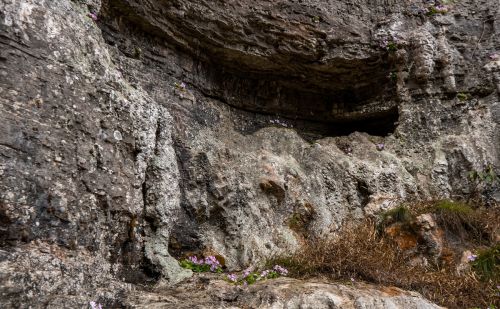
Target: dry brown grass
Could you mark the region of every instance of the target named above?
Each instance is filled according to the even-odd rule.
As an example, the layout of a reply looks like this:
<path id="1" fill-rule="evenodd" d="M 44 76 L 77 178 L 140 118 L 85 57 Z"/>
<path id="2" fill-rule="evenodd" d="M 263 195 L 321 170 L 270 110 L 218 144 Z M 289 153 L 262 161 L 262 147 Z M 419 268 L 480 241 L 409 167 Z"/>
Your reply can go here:
<path id="1" fill-rule="evenodd" d="M 485 307 L 491 305 L 500 306 L 497 287 L 498 283 L 491 280 L 479 280 L 479 276 L 472 272 L 459 275 L 456 271 L 457 259 L 453 259 L 451 264 L 441 263 L 425 266 L 421 264 L 409 263 L 416 253 L 401 250 L 395 242 L 380 231 L 380 223 L 375 220 L 367 220 L 358 225 L 347 225 L 339 232 L 338 237 L 322 239 L 308 239 L 301 251 L 290 257 L 275 258 L 271 263 L 278 263 L 287 267 L 293 276 L 302 277 L 325 276 L 334 280 L 348 280 L 352 278 L 386 286 L 396 286 L 404 289 L 417 291 L 429 299 L 441 305 L 451 308 L 462 308 Z M 452 233 L 459 232 L 457 236 L 469 245 L 475 240 L 479 240 L 479 245 L 483 245 L 487 242 L 491 242 L 492 229 L 497 229 L 498 211 L 491 211 L 462 213 L 458 215 L 452 211 L 441 211 L 437 208 L 433 208 L 437 221 Z M 411 211 L 413 216 L 423 209 L 430 210 L 426 207 Z"/>

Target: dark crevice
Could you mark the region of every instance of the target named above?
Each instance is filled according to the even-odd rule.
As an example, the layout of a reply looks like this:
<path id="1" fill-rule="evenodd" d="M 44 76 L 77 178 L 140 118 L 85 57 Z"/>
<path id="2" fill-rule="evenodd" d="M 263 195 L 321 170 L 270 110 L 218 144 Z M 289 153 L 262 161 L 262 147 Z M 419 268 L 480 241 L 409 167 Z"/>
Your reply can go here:
<path id="1" fill-rule="evenodd" d="M 328 121 L 324 121 L 295 118 L 286 117 L 278 113 L 264 112 L 263 111 L 257 112 L 253 110 L 239 107 L 228 103 L 225 98 L 203 93 L 205 97 L 227 104 L 232 110 L 232 114 L 241 121 L 237 122 L 241 125 L 236 128 L 241 134 L 252 134 L 263 128 L 272 126 L 279 127 L 292 128 L 306 140 L 311 141 L 325 137 L 331 137 L 346 136 L 355 132 L 364 132 L 374 136 L 386 136 L 393 133 L 398 125 L 399 117 L 399 111 L 398 107 L 393 107 L 386 111 L 380 111 L 379 113 L 371 115 L 369 118 L 349 121 L 348 120 Z"/>

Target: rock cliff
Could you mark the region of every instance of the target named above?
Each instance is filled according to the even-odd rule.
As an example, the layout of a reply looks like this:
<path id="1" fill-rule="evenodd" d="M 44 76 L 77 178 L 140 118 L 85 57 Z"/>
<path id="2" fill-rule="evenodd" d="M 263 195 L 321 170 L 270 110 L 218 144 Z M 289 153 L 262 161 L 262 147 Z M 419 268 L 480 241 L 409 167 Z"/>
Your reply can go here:
<path id="1" fill-rule="evenodd" d="M 332 234 L 347 220 L 362 219 L 405 201 L 468 197 L 474 195 L 488 205 L 500 201 L 499 187 L 490 187 L 478 193 L 469 172 L 500 168 L 500 3 L 492 0 L 453 0 L 442 13 L 434 1 L 350 0 L 207 1 L 203 0 L 0 0 L 0 305 L 4 307 L 79 307 L 98 297 L 109 306 L 154 306 L 126 296 L 141 285 L 178 283 L 192 274 L 178 266 L 176 259 L 189 254 L 216 255 L 224 258 L 226 267 L 237 270 L 279 254 L 296 251 L 306 237 Z M 350 299 L 352 308 L 421 308 L 434 306 L 413 295 L 399 300 L 380 300 L 384 291 L 372 292 L 318 283 L 326 296 L 284 296 L 313 288 L 314 283 L 290 283 L 285 280 L 269 290 L 259 286 L 276 307 L 303 307 L 309 297 L 321 307 L 336 306 L 336 293 Z M 246 291 L 254 306 L 274 305 Z"/>

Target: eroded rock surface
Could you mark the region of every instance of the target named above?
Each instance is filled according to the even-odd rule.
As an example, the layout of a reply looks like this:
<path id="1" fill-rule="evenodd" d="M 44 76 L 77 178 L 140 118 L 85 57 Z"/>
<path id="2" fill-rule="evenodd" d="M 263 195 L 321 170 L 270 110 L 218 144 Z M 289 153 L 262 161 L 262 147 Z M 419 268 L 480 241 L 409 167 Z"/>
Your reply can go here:
<path id="1" fill-rule="evenodd" d="M 450 6 L 448 14 L 425 15 L 430 2 L 408 1 L 210 1 L 108 0 L 98 1 L 0 0 L 0 248 L 0 306 L 56 306 L 62 301 L 72 308 L 98 298 L 111 305 L 133 285 L 162 281 L 177 282 L 190 275 L 178 267 L 175 258 L 191 253 L 220 255 L 229 269 L 240 269 L 276 254 L 296 251 L 304 237 L 326 235 L 336 230 L 348 218 L 359 218 L 408 200 L 466 196 L 476 187 L 467 177 L 470 171 L 499 166 L 500 76 L 500 14 L 498 1 L 459 1 Z M 495 186 L 481 195 L 489 204 L 500 198 L 500 191 Z"/>
<path id="2" fill-rule="evenodd" d="M 156 291 L 149 293 L 131 293 L 125 301 L 127 305 L 136 308 L 265 308 L 346 308 L 358 309 L 379 308 L 409 308 L 422 309 L 441 308 L 424 299 L 417 293 L 404 291 L 393 287 L 379 288 L 361 283 L 339 284 L 326 283 L 319 281 L 311 281 L 307 282 L 288 278 L 283 278 L 262 282 L 246 287 L 230 285 L 225 281 L 215 279 L 208 276 L 203 276 L 199 278 L 190 279 L 176 288 Z"/>

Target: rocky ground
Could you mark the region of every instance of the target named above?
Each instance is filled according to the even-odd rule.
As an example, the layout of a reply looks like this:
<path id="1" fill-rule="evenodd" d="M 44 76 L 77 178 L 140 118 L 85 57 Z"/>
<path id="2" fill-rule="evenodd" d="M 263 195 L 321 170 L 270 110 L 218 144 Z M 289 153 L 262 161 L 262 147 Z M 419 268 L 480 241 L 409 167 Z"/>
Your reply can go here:
<path id="1" fill-rule="evenodd" d="M 346 220 L 358 219 L 392 208 L 406 201 L 473 197 L 491 207 L 500 200 L 500 188 L 469 179 L 470 172 L 499 171 L 500 133 L 500 13 L 498 1 L 452 1 L 443 9 L 434 1 L 260 1 L 58 0 L 0 0 L 0 307 L 85 307 L 90 300 L 99 299 L 109 306 L 179 306 L 183 299 L 221 301 L 227 306 L 304 307 L 309 303 L 333 308 L 343 302 L 355 308 L 433 306 L 413 294 L 387 288 L 279 280 L 271 286 L 263 283 L 239 292 L 233 302 L 231 287 L 219 295 L 205 292 L 199 297 L 187 294 L 145 292 L 141 287 L 176 283 L 192 275 L 178 266 L 176 259 L 192 254 L 221 256 L 231 271 L 264 262 L 272 256 L 298 251 L 305 238 L 333 234 Z M 191 280 L 181 286 L 189 290 L 191 285 L 223 285 L 218 281 Z"/>

